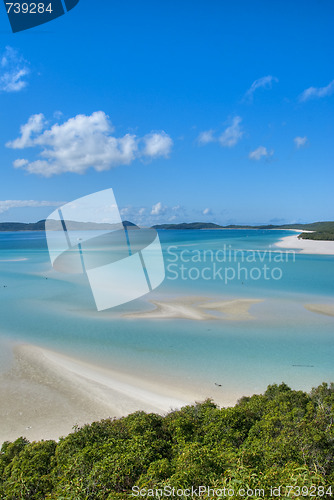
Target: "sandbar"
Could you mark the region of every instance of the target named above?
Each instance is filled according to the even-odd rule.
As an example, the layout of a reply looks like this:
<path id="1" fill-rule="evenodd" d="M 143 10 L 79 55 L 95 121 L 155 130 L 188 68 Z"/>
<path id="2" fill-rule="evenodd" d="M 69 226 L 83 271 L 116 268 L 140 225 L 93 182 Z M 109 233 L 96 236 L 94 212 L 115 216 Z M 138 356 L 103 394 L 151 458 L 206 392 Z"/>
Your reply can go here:
<path id="1" fill-rule="evenodd" d="M 298 235 L 302 233 L 298 233 L 291 236 L 284 237 L 276 243 L 274 245 L 275 247 L 283 249 L 295 250 L 301 254 L 309 254 L 330 255 L 334 255 L 334 241 L 308 240 L 302 239 L 298 239 Z"/>
<path id="2" fill-rule="evenodd" d="M 261 299 L 243 299 L 223 300 L 211 299 L 207 297 L 178 297 L 173 299 L 161 301 L 151 300 L 148 302 L 155 307 L 153 309 L 131 313 L 124 314 L 122 317 L 140 319 L 183 319 L 203 321 L 212 320 L 244 321 L 254 319 L 249 310 L 252 305 L 264 301 Z"/>
<path id="3" fill-rule="evenodd" d="M 305 307 L 308 310 L 312 312 L 328 316 L 330 316 L 334 317 L 334 304 L 306 304 Z"/>

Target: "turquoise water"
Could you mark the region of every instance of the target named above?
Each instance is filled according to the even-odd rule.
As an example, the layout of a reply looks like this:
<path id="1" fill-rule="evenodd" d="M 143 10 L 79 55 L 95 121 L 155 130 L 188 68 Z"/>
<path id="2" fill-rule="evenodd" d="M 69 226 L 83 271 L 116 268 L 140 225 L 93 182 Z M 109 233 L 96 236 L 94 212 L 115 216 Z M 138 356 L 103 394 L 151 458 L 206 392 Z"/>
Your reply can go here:
<path id="1" fill-rule="evenodd" d="M 193 231 L 163 231 L 159 233 L 163 248 L 166 268 L 166 278 L 162 285 L 149 296 L 103 313 L 96 313 L 91 292 L 85 277 L 63 275 L 51 269 L 44 232 L 0 233 L 0 292 L 1 344 L 0 365 L 5 369 L 9 362 L 7 342 L 25 342 L 42 346 L 126 372 L 134 372 L 148 378 L 159 375 L 160 379 L 194 385 L 201 384 L 209 390 L 216 382 L 240 395 L 262 391 L 269 384 L 284 381 L 296 388 L 308 389 L 324 381 L 334 381 L 333 355 L 334 351 L 334 317 L 309 312 L 303 305 L 311 303 L 332 304 L 334 299 L 334 256 L 295 255 L 277 252 L 273 244 L 282 237 L 292 235 L 289 231 L 231 230 Z M 148 307 L 146 299 L 153 298 L 157 300 L 175 296 L 198 295 L 220 299 L 255 298 L 264 300 L 250 308 L 254 319 L 245 321 L 211 321 L 131 319 L 121 317 L 121 313 L 136 311 Z M 213 278 L 213 264 L 222 271 Z M 267 268 L 267 276 L 259 273 L 265 264 Z M 242 267 L 239 279 L 237 273 L 238 265 Z M 224 279 L 227 267 L 229 279 Z"/>

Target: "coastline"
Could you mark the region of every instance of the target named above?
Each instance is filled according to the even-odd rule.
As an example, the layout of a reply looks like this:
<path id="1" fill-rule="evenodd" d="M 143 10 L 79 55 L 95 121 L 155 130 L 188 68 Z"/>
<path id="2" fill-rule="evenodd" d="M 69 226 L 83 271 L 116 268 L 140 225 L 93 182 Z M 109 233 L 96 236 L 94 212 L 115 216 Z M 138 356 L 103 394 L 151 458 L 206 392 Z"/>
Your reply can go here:
<path id="1" fill-rule="evenodd" d="M 298 254 L 327 255 L 334 255 L 334 241 L 308 240 L 302 239 L 298 239 L 298 236 L 302 233 L 298 232 L 299 233 L 293 235 L 284 237 L 274 244 L 274 247 L 281 249 L 296 250 Z"/>
<path id="2" fill-rule="evenodd" d="M 234 404 L 240 396 L 229 393 L 222 394 L 217 386 L 207 395 L 207 388 L 195 386 L 193 389 L 183 380 L 175 386 L 172 381 L 162 381 L 158 378 L 153 381 L 144 380 L 134 374 L 130 375 L 99 367 L 54 351 L 30 345 L 14 345 L 13 354 L 14 358 L 12 366 L 8 371 L 0 375 L 0 396 L 2 403 L 0 410 L 1 427 L 0 432 L 0 445 L 5 441 L 12 441 L 23 435 L 29 440 L 57 439 L 70 433 L 74 426 L 79 426 L 103 419 L 125 416 L 136 411 L 143 411 L 163 414 L 186 405 L 212 397 L 227 405 Z"/>

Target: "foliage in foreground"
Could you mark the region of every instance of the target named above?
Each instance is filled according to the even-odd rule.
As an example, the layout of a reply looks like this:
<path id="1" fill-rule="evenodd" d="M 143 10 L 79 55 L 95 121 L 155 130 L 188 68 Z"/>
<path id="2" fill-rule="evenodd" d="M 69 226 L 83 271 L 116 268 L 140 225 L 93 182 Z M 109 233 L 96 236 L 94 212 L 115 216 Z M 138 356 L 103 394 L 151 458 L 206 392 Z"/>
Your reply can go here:
<path id="1" fill-rule="evenodd" d="M 172 412 L 165 416 L 137 412 L 122 419 L 109 419 L 79 428 L 58 442 L 44 441 L 29 443 L 25 438 L 19 438 L 14 443 L 4 442 L 0 454 L 0 498 L 5 500 L 24 499 L 57 499 L 90 500 L 132 498 L 132 488 L 161 489 L 167 486 L 183 489 L 205 485 L 217 489 L 225 487 L 236 491 L 227 498 L 243 498 L 236 493 L 242 488 L 261 489 L 266 493 L 256 492 L 251 498 L 272 498 L 269 493 L 271 486 L 290 485 L 304 488 L 304 494 L 293 498 L 331 498 L 316 491 L 316 495 L 309 495 L 310 487 L 327 487 L 334 483 L 334 385 L 323 384 L 309 393 L 291 390 L 286 384 L 269 386 L 264 394 L 242 398 L 234 407 L 220 409 L 210 400 Z M 213 498 L 204 493 L 201 498 Z M 281 498 L 289 498 L 281 494 Z"/>

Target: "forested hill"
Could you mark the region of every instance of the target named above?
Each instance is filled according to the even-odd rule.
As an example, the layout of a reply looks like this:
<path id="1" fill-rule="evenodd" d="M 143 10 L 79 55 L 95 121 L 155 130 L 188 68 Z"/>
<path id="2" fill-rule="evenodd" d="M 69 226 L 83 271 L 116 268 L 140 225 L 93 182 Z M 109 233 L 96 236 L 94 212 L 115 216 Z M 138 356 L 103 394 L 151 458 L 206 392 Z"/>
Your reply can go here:
<path id="1" fill-rule="evenodd" d="M 227 229 L 291 229 L 313 231 L 334 231 L 334 221 L 326 221 L 322 222 L 318 222 L 302 224 L 297 223 L 293 224 L 277 225 L 231 225 L 223 226 L 216 224 L 212 223 L 198 222 L 188 223 L 170 224 L 166 224 L 154 225 L 153 228 L 158 229 Z"/>
<path id="2" fill-rule="evenodd" d="M 231 225 L 223 226 L 213 223 L 199 222 L 172 224 L 166 224 L 154 225 L 153 228 L 158 229 L 172 229 L 176 230 L 189 229 L 296 229 L 301 231 L 305 230 L 310 231 L 334 232 L 334 221 L 327 221 L 323 222 L 318 222 L 303 224 L 268 225 Z M 0 231 L 43 231 L 45 228 L 45 220 L 41 220 L 35 223 L 5 222 L 0 222 Z M 131 221 L 123 221 L 123 225 L 127 227 L 135 226 Z"/>
<path id="3" fill-rule="evenodd" d="M 45 229 L 45 220 L 40 220 L 39 222 L 33 223 L 8 222 L 0 222 L 0 231 L 44 231 Z"/>
<path id="4" fill-rule="evenodd" d="M 0 222 L 0 231 L 14 231 L 12 232 L 19 231 L 45 231 L 45 220 L 40 220 L 39 222 L 33 223 L 8 222 Z M 127 221 L 123 221 L 123 227 L 135 227 L 134 223 Z M 94 229 L 99 226 L 96 223 Z M 100 226 L 104 229 L 103 225 Z"/>
<path id="5" fill-rule="evenodd" d="M 170 491 L 195 489 L 198 494 L 191 496 L 205 500 L 219 498 L 239 499 L 246 498 L 271 500 L 275 497 L 302 499 L 334 499 L 334 385 L 323 384 L 309 393 L 291 390 L 286 384 L 269 386 L 264 394 L 243 398 L 233 407 L 220 409 L 210 400 L 172 412 L 165 416 L 137 412 L 124 418 L 105 420 L 74 429 L 73 433 L 57 442 L 51 440 L 30 443 L 23 437 L 12 443 L 4 443 L 0 453 L 0 499 L 34 499 L 111 500 L 137 498 L 167 498 Z M 217 492 L 214 496 L 206 491 L 199 492 L 199 486 L 209 487 Z M 181 493 L 175 497 L 185 500 L 191 495 Z"/>

